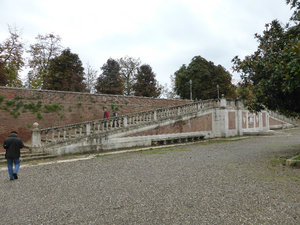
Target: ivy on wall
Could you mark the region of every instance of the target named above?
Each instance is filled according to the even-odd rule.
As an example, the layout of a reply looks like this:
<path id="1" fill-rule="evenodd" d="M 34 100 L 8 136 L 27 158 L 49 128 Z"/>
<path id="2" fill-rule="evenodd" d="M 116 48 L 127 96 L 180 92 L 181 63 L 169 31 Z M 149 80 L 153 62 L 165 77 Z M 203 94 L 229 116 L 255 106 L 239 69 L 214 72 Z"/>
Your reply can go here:
<path id="1" fill-rule="evenodd" d="M 49 104 L 43 105 L 41 101 L 36 102 L 38 103 L 30 102 L 28 104 L 28 101 L 36 100 L 36 98 L 25 98 L 15 97 L 14 102 L 13 100 L 9 100 L 5 101 L 5 97 L 4 97 L 0 95 L 0 109 L 4 110 L 8 112 L 15 118 L 17 118 L 23 113 L 32 112 L 30 113 L 36 114 L 38 119 L 42 119 L 43 118 L 42 113 L 50 113 L 59 112 L 63 110 L 63 106 L 59 104 Z M 21 100 L 26 100 L 27 103 L 25 103 Z"/>

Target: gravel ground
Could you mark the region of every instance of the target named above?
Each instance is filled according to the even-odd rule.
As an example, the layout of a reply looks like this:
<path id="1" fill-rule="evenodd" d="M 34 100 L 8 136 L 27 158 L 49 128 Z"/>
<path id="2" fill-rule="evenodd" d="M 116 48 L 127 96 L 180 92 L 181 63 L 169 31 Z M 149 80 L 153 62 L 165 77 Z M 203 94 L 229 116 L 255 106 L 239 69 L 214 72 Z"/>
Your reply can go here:
<path id="1" fill-rule="evenodd" d="M 144 224 L 285 224 L 300 224 L 300 169 L 290 168 L 280 165 L 279 157 L 300 153 L 300 128 L 278 132 L 275 136 L 261 137 L 250 137 L 245 139 L 233 141 L 216 141 L 141 152 L 106 155 L 87 160 L 25 167 L 21 167 L 18 180 L 9 181 L 7 170 L 0 170 L 0 224 Z"/>

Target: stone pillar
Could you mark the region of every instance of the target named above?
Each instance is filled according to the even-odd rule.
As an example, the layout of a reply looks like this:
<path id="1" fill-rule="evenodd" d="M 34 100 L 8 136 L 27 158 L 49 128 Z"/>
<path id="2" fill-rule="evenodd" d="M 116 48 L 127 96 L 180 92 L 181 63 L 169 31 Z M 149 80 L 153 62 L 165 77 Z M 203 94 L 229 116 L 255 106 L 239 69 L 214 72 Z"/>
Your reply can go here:
<path id="1" fill-rule="evenodd" d="M 224 95 L 222 95 L 222 97 L 220 101 L 220 107 L 222 108 L 226 108 L 227 102 L 225 98 L 224 99 Z"/>
<path id="2" fill-rule="evenodd" d="M 240 110 L 239 107 L 236 113 L 237 121 L 236 119 L 237 123 L 237 135 L 242 136 L 243 134 L 243 130 L 242 125 L 243 121 L 242 114 L 242 110 Z"/>
<path id="3" fill-rule="evenodd" d="M 216 108 L 213 113 L 213 122 L 212 126 L 213 132 L 213 137 L 227 137 L 228 135 L 228 110 L 224 108 Z"/>
<path id="4" fill-rule="evenodd" d="M 263 129 L 263 125 L 262 112 L 259 112 L 259 130 L 262 131 Z"/>
<path id="5" fill-rule="evenodd" d="M 270 116 L 268 112 L 266 112 L 266 130 L 269 131 L 270 129 L 270 125 L 269 124 L 270 120 Z"/>
<path id="6" fill-rule="evenodd" d="M 249 127 L 249 112 L 247 109 L 246 114 L 246 128 L 248 131 Z"/>
<path id="7" fill-rule="evenodd" d="M 39 125 L 36 121 L 33 125 L 32 136 L 32 147 L 41 147 L 41 133 L 39 128 L 38 127 Z"/>

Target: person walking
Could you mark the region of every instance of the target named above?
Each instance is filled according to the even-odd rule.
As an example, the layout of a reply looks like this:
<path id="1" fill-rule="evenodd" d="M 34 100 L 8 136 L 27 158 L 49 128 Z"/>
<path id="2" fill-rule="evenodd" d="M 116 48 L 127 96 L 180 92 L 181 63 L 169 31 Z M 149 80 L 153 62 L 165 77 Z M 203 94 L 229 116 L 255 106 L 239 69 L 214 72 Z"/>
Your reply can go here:
<path id="1" fill-rule="evenodd" d="M 109 114 L 108 111 L 105 110 L 104 113 L 104 119 L 108 119 L 109 118 Z"/>
<path id="2" fill-rule="evenodd" d="M 24 147 L 24 145 L 21 139 L 17 136 L 19 134 L 15 131 L 13 131 L 9 134 L 11 135 L 5 139 L 3 146 L 6 151 L 5 157 L 7 160 L 7 164 L 9 176 L 10 180 L 18 179 L 18 172 L 20 165 L 20 149 Z M 15 167 L 13 170 L 13 163 Z"/>

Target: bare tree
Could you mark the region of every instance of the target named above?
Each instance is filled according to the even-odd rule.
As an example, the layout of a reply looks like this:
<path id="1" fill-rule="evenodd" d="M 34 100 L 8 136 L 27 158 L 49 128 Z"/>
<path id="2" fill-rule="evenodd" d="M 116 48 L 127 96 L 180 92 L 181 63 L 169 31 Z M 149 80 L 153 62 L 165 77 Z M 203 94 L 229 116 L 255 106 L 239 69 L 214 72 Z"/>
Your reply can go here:
<path id="1" fill-rule="evenodd" d="M 127 56 L 120 58 L 118 61 L 121 68 L 121 70 L 120 72 L 123 78 L 124 82 L 124 94 L 127 95 L 133 95 L 133 88 L 134 80 L 141 62 L 139 58 L 137 59 Z"/>
<path id="2" fill-rule="evenodd" d="M 40 35 L 40 34 L 34 39 L 36 39 L 36 43 L 32 45 L 30 45 L 30 49 L 26 52 L 30 53 L 31 57 L 28 62 L 28 64 L 31 69 L 31 76 L 29 81 L 28 81 L 31 87 L 34 88 L 42 88 L 45 77 L 47 72 L 49 68 L 49 64 L 50 60 L 60 55 L 62 47 L 60 44 L 61 38 L 57 35 L 52 34 Z"/>
<path id="3" fill-rule="evenodd" d="M 95 86 L 97 81 L 98 71 L 93 68 L 92 67 L 89 63 L 86 63 L 85 72 L 85 81 L 87 89 L 90 93 L 95 93 Z"/>
<path id="4" fill-rule="evenodd" d="M 20 87 L 22 86 L 22 82 L 19 77 L 19 73 L 24 65 L 23 53 L 24 51 L 24 44 L 21 42 L 20 37 L 20 33 L 16 27 L 12 28 L 11 26 L 8 26 L 10 37 L 5 40 L 1 45 L 0 43 L 0 62 L 2 66 L 2 72 L 6 75 L 7 81 L 7 85 L 13 87 Z"/>

